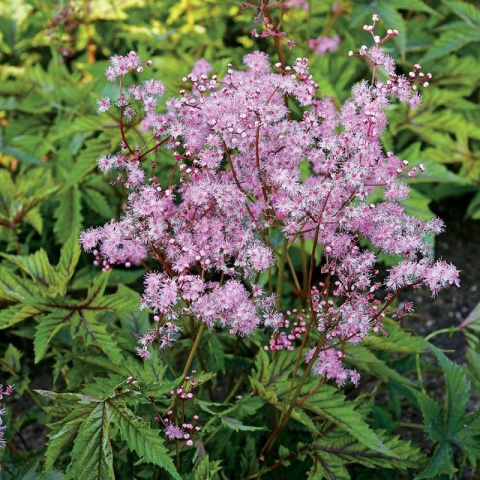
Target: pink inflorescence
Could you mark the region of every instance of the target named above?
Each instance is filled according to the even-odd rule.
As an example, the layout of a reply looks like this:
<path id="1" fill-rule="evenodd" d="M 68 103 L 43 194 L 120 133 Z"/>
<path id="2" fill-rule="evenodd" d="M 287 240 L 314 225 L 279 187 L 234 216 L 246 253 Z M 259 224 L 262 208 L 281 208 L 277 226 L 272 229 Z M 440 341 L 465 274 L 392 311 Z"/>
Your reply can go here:
<path id="1" fill-rule="evenodd" d="M 182 442 L 187 446 L 193 446 L 196 434 L 201 431 L 201 427 L 197 425 L 199 419 L 199 415 L 193 415 L 191 423 L 183 421 L 180 425 L 171 420 L 174 414 L 173 410 L 168 410 L 164 418 L 157 416 L 156 420 L 164 425 L 165 429 L 165 433 L 169 440 Z M 189 400 L 193 399 L 194 395 L 193 391 L 202 384 L 202 380 L 196 378 L 197 374 L 196 370 L 193 370 L 191 376 L 186 376 L 181 384 L 175 389 L 170 392 L 170 397 L 179 401 L 183 404 Z M 185 411 L 184 406 L 181 411 Z"/>
<path id="2" fill-rule="evenodd" d="M 285 312 L 285 316 L 278 324 L 279 331 L 272 334 L 268 346 L 264 346 L 264 351 L 272 350 L 272 351 L 285 349 L 289 351 L 294 351 L 296 340 L 300 340 L 306 332 L 306 326 L 309 319 L 309 314 L 302 308 L 299 312 L 296 308 L 291 311 Z"/>
<path id="3" fill-rule="evenodd" d="M 276 295 L 267 295 L 256 279 L 274 266 L 280 253 L 268 240 L 272 227 L 280 230 L 287 243 L 313 238 L 323 253 L 321 272 L 325 280 L 312 289 L 307 322 L 315 318 L 315 327 L 324 334 L 327 342 L 357 343 L 372 331 L 381 331 L 382 320 L 402 288 L 427 286 L 434 295 L 448 284 L 459 285 L 458 271 L 444 260 L 434 261 L 429 238 L 444 229 L 440 219 L 425 221 L 409 214 L 402 202 L 410 193 L 405 180 L 425 170 L 423 165 L 408 167 L 408 162 L 383 149 L 380 138 L 387 126 L 386 112 L 393 97 L 414 107 L 421 100 L 413 82 L 428 86 L 418 64 L 407 77 L 396 74 L 394 61 L 382 49 L 382 44 L 397 34 L 393 29 L 381 40 L 373 30 L 378 19 L 374 16 L 373 25 L 365 28 L 373 37 L 374 47 L 362 47 L 357 55 L 374 65 L 373 81 L 355 84 L 351 95 L 339 112 L 329 98 L 317 99 L 318 85 L 309 71 L 309 60 L 299 57 L 290 65 L 276 64 L 272 68 L 267 53 L 253 52 L 243 58 L 247 69 L 241 72 L 228 63 L 225 77 L 217 77 L 204 59 L 196 63 L 192 72 L 183 78 L 184 87 L 176 97 L 169 98 L 160 111 L 160 101 L 165 89 L 161 81 L 149 80 L 124 86 L 126 72 L 139 70 L 141 64 L 137 54 L 113 57 L 106 75 L 119 81 L 119 98 L 99 101 L 99 108 L 118 108 L 122 142 L 118 151 L 100 156 L 99 167 L 113 177 L 112 182 L 121 184 L 126 199 L 121 218 L 83 232 L 80 238 L 85 250 L 95 253 L 95 262 L 105 270 L 120 266 L 140 265 L 150 256 L 158 265 L 146 275 L 141 307 L 152 313 L 156 325 L 139 340 L 138 355 L 148 359 L 153 348 L 172 346 L 180 334 L 179 320 L 190 316 L 212 329 L 221 328 L 235 335 L 252 335 L 260 326 L 279 331 L 268 349 L 293 348 L 295 339 L 303 335 L 304 319 L 291 329 L 282 313 L 276 310 Z M 321 352 L 314 372 L 343 384 L 345 375 L 333 368 L 343 359 L 329 350 Z M 145 134 L 151 134 L 145 146 L 129 145 L 124 126 L 137 115 Z M 156 162 L 144 165 L 161 147 L 172 156 L 173 171 L 155 174 Z M 378 262 L 380 252 L 397 256 L 401 260 L 379 279 Z M 300 119 L 291 119 L 289 100 L 304 110 Z M 382 66 L 387 74 L 385 82 L 375 77 L 375 68 Z M 374 190 L 384 196 L 374 203 L 368 198 Z M 356 375 L 349 371 L 346 378 L 355 381 Z"/>

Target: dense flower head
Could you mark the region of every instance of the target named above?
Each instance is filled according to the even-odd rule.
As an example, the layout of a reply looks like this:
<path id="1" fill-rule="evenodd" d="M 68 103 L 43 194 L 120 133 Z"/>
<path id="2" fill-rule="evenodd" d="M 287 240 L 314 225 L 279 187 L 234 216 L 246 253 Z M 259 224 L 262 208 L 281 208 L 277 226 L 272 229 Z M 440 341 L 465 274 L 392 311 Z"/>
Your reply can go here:
<path id="1" fill-rule="evenodd" d="M 395 291 L 408 286 L 426 285 L 434 295 L 448 284 L 458 285 L 458 272 L 452 265 L 432 259 L 429 237 L 443 230 L 441 221 L 414 218 L 400 202 L 408 197 L 409 188 L 402 180 L 418 173 L 407 162 L 383 150 L 380 138 L 387 125 L 386 112 L 393 97 L 416 107 L 420 98 L 411 83 L 419 79 L 419 65 L 409 77 L 397 76 L 393 59 L 382 50 L 381 44 L 396 33 L 392 31 L 381 41 L 367 25 L 376 45 L 361 48 L 358 55 L 376 66 L 383 66 L 388 78 L 384 81 L 360 82 L 353 87 L 351 96 L 338 111 L 330 99 L 317 99 L 318 86 L 310 72 L 307 58 L 297 58 L 290 67 L 277 63 L 273 68 L 266 53 L 256 51 L 243 57 L 247 70 L 235 70 L 230 63 L 224 79 L 212 74 L 209 63 L 201 59 L 183 80 L 185 88 L 159 108 L 165 88 L 160 81 L 150 80 L 124 87 L 121 82 L 118 101 L 99 100 L 99 112 L 117 103 L 124 119 L 142 113 L 142 131 L 151 133 L 151 140 L 142 148 L 128 145 L 122 126 L 123 143 L 119 152 L 100 156 L 99 165 L 104 172 L 120 171 L 116 181 L 129 191 L 120 220 L 83 232 L 80 239 L 86 251 L 93 251 L 106 269 L 119 265 L 138 265 L 151 256 L 159 266 L 146 275 L 142 307 L 154 312 L 158 327 L 141 338 L 138 354 L 146 359 L 154 343 L 161 347 L 172 345 L 179 334 L 178 319 L 189 315 L 211 328 L 224 328 L 232 334 L 249 335 L 263 324 L 276 330 L 285 326 L 281 312 L 275 311 L 276 297 L 265 294 L 254 278 L 271 268 L 280 252 L 268 240 L 273 227 L 289 245 L 300 239 L 313 238 L 324 249 L 321 273 L 329 279 L 311 292 L 311 311 L 319 331 L 325 332 L 327 342 L 338 340 L 357 344 L 374 329 L 381 332 L 381 321 Z M 344 368 L 340 352 L 327 348 L 315 361 L 314 373 L 343 385 L 349 379 L 356 384 L 359 374 Z M 172 157 L 173 171 L 146 175 L 145 159 L 163 146 Z M 132 52 L 126 57 L 113 57 L 107 75 L 112 81 L 141 65 L 138 56 Z M 389 272 L 383 284 L 378 278 L 378 256 L 381 251 L 402 258 Z M 289 339 L 284 330 L 271 344 L 274 349 L 291 349 L 297 336 L 304 333 L 304 324 L 299 323 Z M 304 115 L 294 120 L 290 107 L 295 103 L 301 107 Z M 179 433 L 171 424 L 167 435 L 174 439 Z M 374 191 L 379 200 L 373 203 L 369 200 Z"/>

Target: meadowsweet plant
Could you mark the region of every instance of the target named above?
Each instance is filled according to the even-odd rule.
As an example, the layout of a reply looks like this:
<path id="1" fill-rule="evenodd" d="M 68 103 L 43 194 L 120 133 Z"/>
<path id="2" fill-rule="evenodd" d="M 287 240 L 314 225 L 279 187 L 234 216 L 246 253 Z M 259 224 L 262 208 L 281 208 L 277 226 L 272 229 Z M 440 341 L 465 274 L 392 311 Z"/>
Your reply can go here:
<path id="1" fill-rule="evenodd" d="M 161 80 L 149 78 L 150 60 L 142 60 L 136 52 L 112 57 L 105 76 L 118 85 L 118 96 L 98 99 L 98 111 L 118 118 L 120 147 L 99 157 L 98 165 L 124 193 L 123 215 L 100 227 L 87 229 L 79 237 L 85 251 L 93 253 L 103 272 L 142 265 L 148 267 L 139 308 L 150 314 L 151 326 L 138 340 L 137 354 L 147 361 L 161 349 L 168 358 L 179 340 L 192 336 L 193 343 L 178 380 L 186 382 L 202 337 L 224 332 L 234 337 L 262 337 L 264 330 L 272 338 L 258 349 L 259 370 L 254 392 L 270 401 L 260 378 L 269 364 L 281 358 L 290 368 L 277 374 L 287 376 L 274 404 L 279 410 L 278 421 L 249 469 L 253 475 L 264 457 L 292 417 L 305 424 L 297 409 L 313 400 L 315 392 L 331 395 L 332 388 L 361 383 L 361 372 L 345 362 L 346 350 L 372 335 L 388 335 L 383 321 L 388 314 L 399 316 L 413 310 L 411 303 L 397 309 L 396 301 L 403 289 L 427 287 L 433 296 L 449 284 L 459 285 L 458 271 L 452 264 L 433 258 L 430 238 L 444 230 L 440 219 L 426 221 L 408 214 L 402 202 L 408 198 L 409 188 L 405 180 L 422 172 L 383 147 L 380 138 L 387 125 L 387 111 L 391 101 L 399 101 L 414 109 L 421 103 L 418 85 L 426 89 L 432 76 L 416 64 L 408 75 L 397 74 L 394 60 L 382 47 L 399 32 L 389 29 L 383 38 L 377 31 L 378 16 L 373 15 L 372 24 L 363 27 L 372 40 L 351 55 L 371 64 L 372 77 L 353 86 L 351 96 L 338 111 L 331 99 L 317 96 L 318 82 L 310 73 L 308 59 L 299 57 L 289 66 L 283 60 L 272 65 L 267 53 L 258 51 L 244 55 L 244 68 L 228 64 L 226 75 L 215 74 L 207 61 L 199 60 L 191 73 L 181 79 L 185 87 L 176 96 L 162 100 L 166 90 Z M 172 406 L 158 417 L 169 440 L 182 442 L 182 446 L 199 446 L 192 434 L 196 424 L 187 420 L 184 387 L 172 390 Z M 282 38 L 270 25 L 270 12 L 260 5 L 258 18 L 264 18 L 266 36 Z M 146 143 L 137 143 L 130 134 L 133 124 L 148 136 Z M 385 269 L 378 258 L 384 253 L 397 259 L 395 265 Z M 169 154 L 170 166 L 158 165 L 157 154 L 161 148 Z M 300 268 L 296 269 L 291 258 L 292 246 L 301 252 Z M 367 436 L 378 451 L 389 451 L 377 438 Z M 285 298 L 293 295 L 294 311 L 284 310 Z M 358 439 L 362 436 L 351 426 L 349 433 Z M 283 286 L 287 279 L 290 293 Z"/>

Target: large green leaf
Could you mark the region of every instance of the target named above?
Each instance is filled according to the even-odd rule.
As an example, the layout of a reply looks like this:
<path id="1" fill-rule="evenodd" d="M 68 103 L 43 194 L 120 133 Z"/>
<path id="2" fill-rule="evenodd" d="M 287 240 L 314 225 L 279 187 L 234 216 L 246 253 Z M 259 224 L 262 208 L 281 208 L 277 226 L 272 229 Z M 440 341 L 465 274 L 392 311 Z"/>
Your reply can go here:
<path id="1" fill-rule="evenodd" d="M 162 439 L 158 436 L 158 430 L 153 430 L 127 408 L 119 401 L 113 400 L 109 403 L 112 414 L 112 418 L 119 427 L 122 438 L 127 444 L 130 450 L 134 451 L 144 460 L 154 464 L 164 469 L 176 480 L 182 480 L 177 472 Z"/>
<path id="2" fill-rule="evenodd" d="M 66 471 L 66 478 L 73 480 L 114 480 L 113 461 L 113 455 L 110 437 L 112 414 L 109 404 L 105 402 L 99 402 L 88 416 L 82 423 L 75 438 L 74 444 L 71 455 L 71 462 Z"/>

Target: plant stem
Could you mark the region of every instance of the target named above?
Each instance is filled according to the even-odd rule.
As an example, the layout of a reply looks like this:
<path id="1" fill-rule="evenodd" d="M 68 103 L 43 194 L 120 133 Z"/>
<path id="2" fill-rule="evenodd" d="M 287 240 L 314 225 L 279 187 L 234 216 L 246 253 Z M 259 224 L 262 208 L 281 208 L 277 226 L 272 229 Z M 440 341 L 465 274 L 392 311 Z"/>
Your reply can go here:
<path id="1" fill-rule="evenodd" d="M 196 337 L 185 366 L 183 371 L 182 376 L 183 377 L 187 376 L 196 353 L 200 343 L 201 338 L 205 329 L 205 323 L 202 322 L 198 331 Z"/>
<path id="2" fill-rule="evenodd" d="M 282 299 L 282 294 L 283 280 L 285 267 L 285 263 L 287 255 L 288 249 L 288 241 L 286 237 L 283 242 L 281 254 L 279 263 L 278 268 L 277 282 L 276 289 L 276 307 L 277 311 L 281 311 Z"/>

